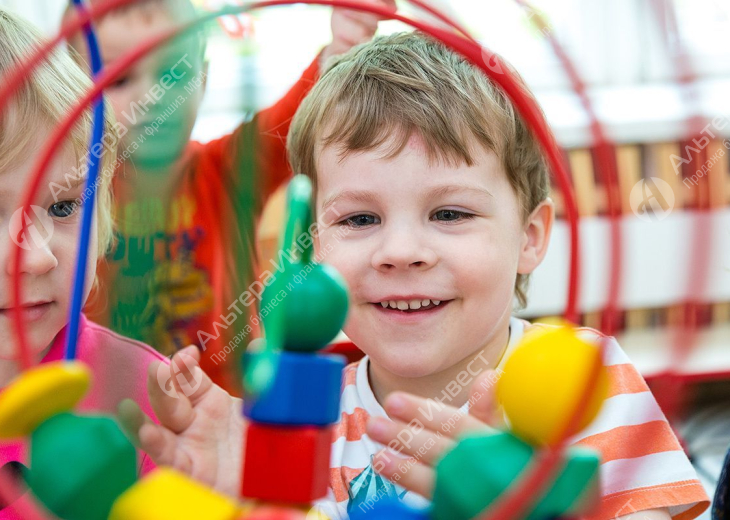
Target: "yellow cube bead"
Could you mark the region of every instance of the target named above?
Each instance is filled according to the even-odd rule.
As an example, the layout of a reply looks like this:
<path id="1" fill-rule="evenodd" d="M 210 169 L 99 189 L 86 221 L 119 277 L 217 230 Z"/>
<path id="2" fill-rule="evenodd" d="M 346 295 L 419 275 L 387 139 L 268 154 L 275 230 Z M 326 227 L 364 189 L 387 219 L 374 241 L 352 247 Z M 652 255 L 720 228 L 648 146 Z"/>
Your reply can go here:
<path id="1" fill-rule="evenodd" d="M 128 490 L 117 499 L 112 508 L 108 520 L 233 520 L 239 512 L 237 502 L 173 470 L 166 468 L 158 468 Z"/>
<path id="2" fill-rule="evenodd" d="M 0 439 L 10 439 L 28 436 L 42 423 L 52 416 L 73 410 L 85 395 L 91 383 L 91 372 L 82 362 L 72 362 L 60 361 L 37 366 L 20 374 L 0 395 Z"/>

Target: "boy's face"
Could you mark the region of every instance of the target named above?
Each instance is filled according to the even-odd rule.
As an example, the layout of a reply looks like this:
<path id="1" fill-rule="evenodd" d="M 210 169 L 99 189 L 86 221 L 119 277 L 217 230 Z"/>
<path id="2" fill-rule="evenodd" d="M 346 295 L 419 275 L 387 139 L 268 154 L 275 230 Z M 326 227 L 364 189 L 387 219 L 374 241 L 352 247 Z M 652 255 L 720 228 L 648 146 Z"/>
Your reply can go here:
<path id="1" fill-rule="evenodd" d="M 414 136 L 400 155 L 386 160 L 384 149 L 340 156 L 336 147 L 328 147 L 321 152 L 318 168 L 317 215 L 329 215 L 321 224 L 318 245 L 325 262 L 337 268 L 347 280 L 351 293 L 351 309 L 344 331 L 381 368 L 398 377 L 415 378 L 436 374 L 453 366 L 486 346 L 496 335 L 507 330 L 511 312 L 516 274 L 532 272 L 542 257 L 536 258 L 534 248 L 539 234 L 523 221 L 518 200 L 497 157 L 481 148 L 475 155 L 475 166 L 430 164 L 422 141 Z M 350 231 L 343 239 L 334 235 L 342 229 Z M 552 208 L 548 201 L 545 213 L 552 221 Z M 332 213 L 341 215 L 330 225 Z M 411 310 L 404 311 L 405 301 Z"/>
<path id="2" fill-rule="evenodd" d="M 74 201 L 82 196 L 84 187 L 80 185 L 73 187 L 75 183 L 71 168 L 76 165 L 73 152 L 60 153 L 49 169 L 27 215 L 25 232 L 22 227 L 20 207 L 37 153 L 49 134 L 40 130 L 34 140 L 7 171 L 0 172 L 0 358 L 6 359 L 17 354 L 17 343 L 12 323 L 12 266 L 11 239 L 23 248 L 20 271 L 23 309 L 28 336 L 32 350 L 38 354 L 50 345 L 58 333 L 67 323 L 71 297 L 71 289 L 75 267 L 79 235 L 80 209 Z M 87 272 L 85 300 L 89 293 L 95 274 L 97 255 L 96 224 L 93 228 Z M 66 191 L 56 190 L 59 194 L 55 200 L 51 187 L 51 181 L 64 188 L 69 187 L 68 178 L 72 187 Z"/>
<path id="3" fill-rule="evenodd" d="M 105 92 L 113 107 L 117 121 L 130 131 L 123 139 L 122 151 L 134 142 L 140 147 L 133 151 L 132 160 L 137 167 L 147 171 L 167 170 L 182 154 L 190 138 L 204 93 L 205 83 L 203 58 L 199 40 L 194 37 L 188 37 L 174 42 L 148 56 L 131 67 Z M 135 8 L 108 16 L 100 22 L 97 28 L 101 52 L 106 65 L 111 63 L 149 39 L 180 25 L 161 7 Z M 82 43 L 77 49 L 86 49 Z M 164 120 L 160 124 L 158 116 Z"/>

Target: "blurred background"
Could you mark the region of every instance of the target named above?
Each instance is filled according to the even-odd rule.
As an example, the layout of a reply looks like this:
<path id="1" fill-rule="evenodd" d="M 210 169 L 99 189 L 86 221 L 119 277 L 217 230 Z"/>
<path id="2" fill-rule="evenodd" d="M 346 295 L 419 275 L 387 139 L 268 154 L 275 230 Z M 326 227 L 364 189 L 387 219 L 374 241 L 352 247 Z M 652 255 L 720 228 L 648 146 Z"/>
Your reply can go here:
<path id="1" fill-rule="evenodd" d="M 671 364 L 687 387 L 684 418 L 675 425 L 704 484 L 712 496 L 730 440 L 730 152 L 730 101 L 730 45 L 730 2 L 726 0 L 673 0 L 674 18 L 662 13 L 651 0 L 534 0 L 535 12 L 526 11 L 512 1 L 444 0 L 430 2 L 453 15 L 489 48 L 510 61 L 534 91 L 566 155 L 578 199 L 584 268 L 580 299 L 583 323 L 601 329 L 601 310 L 606 299 L 609 250 L 605 190 L 595 170 L 588 119 L 543 33 L 553 33 L 564 46 L 588 85 L 597 112 L 615 143 L 624 236 L 624 264 L 619 341 L 651 385 Z M 204 142 L 230 132 L 256 108 L 272 105 L 295 82 L 330 37 L 330 9 L 298 5 L 227 18 L 210 27 L 208 91 L 192 137 Z M 695 346 L 679 366 L 672 363 L 672 333 L 683 319 L 689 273 L 694 269 L 689 256 L 698 208 L 708 209 L 713 225 L 707 289 L 695 296 L 699 302 L 691 317 L 700 329 Z M 563 312 L 567 293 L 568 237 L 565 222 L 558 222 L 546 260 L 532 278 L 529 307 L 520 314 L 531 319 Z M 50 35 L 57 30 L 65 0 L 0 0 L 0 5 L 24 14 Z M 263 258 L 272 257 L 284 201 L 281 193 L 270 202 L 261 225 L 260 252 Z M 686 121 L 695 114 L 712 121 L 710 144 L 696 153 L 685 146 L 692 145 Z M 686 56 L 697 81 L 683 85 L 677 65 Z M 227 3 L 222 0 L 199 0 L 199 8 L 212 11 Z M 709 194 L 702 194 L 690 179 L 707 175 Z M 382 23 L 382 34 L 405 30 L 399 23 Z M 535 13 L 545 16 L 548 24 L 540 30 L 533 25 Z M 254 103 L 244 102 L 241 92 L 255 92 Z M 559 213 L 563 211 L 560 194 L 554 194 Z"/>

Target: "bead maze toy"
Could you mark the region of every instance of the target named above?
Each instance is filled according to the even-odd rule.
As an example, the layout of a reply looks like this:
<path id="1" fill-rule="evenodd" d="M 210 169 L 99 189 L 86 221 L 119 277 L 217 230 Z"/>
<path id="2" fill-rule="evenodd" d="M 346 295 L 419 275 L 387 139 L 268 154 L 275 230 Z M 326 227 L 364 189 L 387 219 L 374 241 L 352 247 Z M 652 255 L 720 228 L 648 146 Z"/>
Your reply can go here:
<path id="1" fill-rule="evenodd" d="M 264 352 L 248 354 L 247 393 L 244 398 L 244 414 L 250 421 L 246 434 L 242 496 L 269 501 L 307 504 L 326 495 L 329 479 L 330 448 L 333 424 L 338 421 L 340 388 L 345 361 L 341 356 L 314 353 L 333 340 L 345 322 L 348 301 L 345 281 L 333 268 L 312 262 L 313 245 L 310 232 L 312 187 L 308 178 L 301 175 L 294 177 L 289 187 L 289 216 L 282 238 L 282 251 L 294 250 L 301 235 L 310 237 L 298 260 L 285 262 L 284 272 L 264 292 L 265 301 L 285 295 L 264 324 L 267 334 Z M 302 277 L 298 283 L 294 281 L 297 275 Z M 268 375 L 275 372 L 273 380 Z"/>
<path id="2" fill-rule="evenodd" d="M 248 395 L 244 413 L 250 420 L 242 493 L 244 497 L 291 504 L 283 509 L 242 504 L 163 467 L 136 483 L 136 454 L 112 418 L 74 415 L 70 413 L 89 387 L 89 375 L 74 358 L 75 333 L 69 333 L 67 361 L 33 369 L 22 313 L 13 316 L 18 345 L 18 358 L 25 372 L 0 395 L 0 437 L 30 437 L 32 466 L 26 480 L 36 500 L 18 500 L 9 505 L 25 518 L 48 518 L 47 509 L 60 518 L 112 518 L 116 520 L 205 518 L 227 520 L 304 517 L 307 505 L 327 491 L 330 426 L 335 422 L 342 360 L 314 353 L 329 341 L 344 321 L 347 295 L 336 273 L 311 261 L 311 246 L 303 250 L 301 260 L 287 265 L 287 274 L 268 288 L 273 295 L 290 283 L 295 269 L 310 268 L 311 274 L 305 285 L 298 286 L 265 324 L 267 336 L 264 351 L 248 355 L 245 379 Z M 377 518 L 547 518 L 579 512 L 595 498 L 596 454 L 564 449 L 570 434 L 592 419 L 605 391 L 605 375 L 602 370 L 603 345 L 585 345 L 567 325 L 552 333 L 526 339 L 511 361 L 509 376 L 499 386 L 500 400 L 511 423 L 511 430 L 465 439 L 440 463 L 432 511 L 416 511 L 398 503 L 382 502 L 372 514 Z M 295 3 L 352 8 L 402 22 L 436 38 L 469 60 L 506 92 L 539 140 L 552 172 L 564 196 L 570 233 L 571 264 L 565 316 L 569 322 L 576 322 L 580 272 L 578 218 L 572 187 L 561 153 L 537 105 L 521 91 L 507 66 L 487 66 L 501 61 L 499 56 L 482 47 L 465 29 L 420 0 L 409 2 L 436 17 L 448 30 L 379 7 L 348 0 L 309 0 Z M 95 123 L 92 139 L 98 140 L 104 108 L 98 96 L 126 69 L 155 49 L 213 19 L 269 7 L 294 4 L 295 0 L 272 0 L 225 8 L 157 36 L 103 69 L 95 57 L 92 21 L 135 0 L 110 0 L 86 9 L 76 0 L 78 14 L 62 27 L 58 35 L 5 75 L 0 86 L 0 111 L 26 76 L 64 39 L 84 28 L 91 53 L 95 85 L 51 135 L 35 166 L 21 207 L 26 212 L 59 145 L 80 115 L 94 104 Z M 615 162 L 609 157 L 610 143 L 594 113 L 580 76 L 551 32 L 547 34 L 589 116 L 598 156 L 598 170 L 607 185 L 612 250 L 605 333 L 611 335 L 615 322 L 621 271 L 620 229 L 618 222 Z M 547 417 L 541 422 L 529 420 L 541 398 L 535 390 L 539 385 L 521 387 L 513 381 L 544 377 L 549 368 L 535 359 L 558 352 L 582 378 L 566 378 L 559 386 L 560 397 L 543 409 Z M 290 215 L 281 245 L 290 247 L 294 236 L 307 230 L 311 187 L 299 176 L 291 185 Z M 83 273 L 92 211 L 85 207 L 77 273 Z M 11 244 L 14 261 L 13 302 L 22 301 L 19 271 L 23 249 Z M 0 472 L 0 496 L 9 504 L 19 490 Z M 116 474 L 113 484 L 95 485 L 94 479 L 107 470 Z M 496 471 L 477 462 L 497 455 L 503 462 Z M 707 246 L 698 233 L 697 252 L 701 267 Z M 316 385 L 301 376 L 304 371 L 321 374 Z M 682 350 L 690 350 L 692 338 L 689 322 Z M 457 477 L 471 467 L 469 486 Z M 81 303 L 74 303 L 71 321 L 78 320 Z M 74 295 L 83 289 L 83 276 L 77 276 Z M 317 310 L 309 302 L 323 298 L 326 305 Z M 276 464 L 294 461 L 289 474 Z M 93 190 L 94 164 L 90 164 L 89 187 Z M 691 285 L 707 283 L 698 274 Z M 272 493 L 272 488 L 286 488 L 283 494 Z M 62 452 L 64 461 L 51 456 Z"/>

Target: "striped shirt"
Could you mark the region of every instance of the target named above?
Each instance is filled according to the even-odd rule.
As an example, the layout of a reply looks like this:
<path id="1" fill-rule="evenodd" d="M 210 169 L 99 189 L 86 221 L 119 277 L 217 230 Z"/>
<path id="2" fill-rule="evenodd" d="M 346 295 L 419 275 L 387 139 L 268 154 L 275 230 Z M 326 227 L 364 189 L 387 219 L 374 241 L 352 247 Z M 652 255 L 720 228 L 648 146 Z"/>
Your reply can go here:
<path id="1" fill-rule="evenodd" d="M 610 378 L 610 393 L 596 419 L 584 430 L 572 439 L 573 444 L 594 448 L 601 453 L 601 505 L 590 519 L 609 519 L 649 509 L 668 508 L 674 520 L 694 519 L 709 506 L 709 500 L 695 472 L 646 383 L 615 340 L 609 338 L 604 362 Z M 347 519 L 349 511 L 359 508 L 364 512 L 373 503 L 384 496 L 397 497 L 410 505 L 423 506 L 428 504 L 427 500 L 386 480 L 373 470 L 370 458 L 385 446 L 370 439 L 365 432 L 368 419 L 372 416 L 388 417 L 375 397 L 368 380 L 369 357 L 365 357 L 345 369 L 340 408 L 341 417 L 334 431 L 330 468 L 330 488 L 327 497 L 317 503 L 321 511 L 329 515 L 332 520 Z M 497 371 L 501 368 L 526 331 L 535 327 L 548 327 L 513 318 L 510 322 L 510 339 Z M 587 340 L 597 342 L 603 335 L 592 329 L 578 329 L 579 336 Z M 466 413 L 468 402 L 461 410 Z"/>

